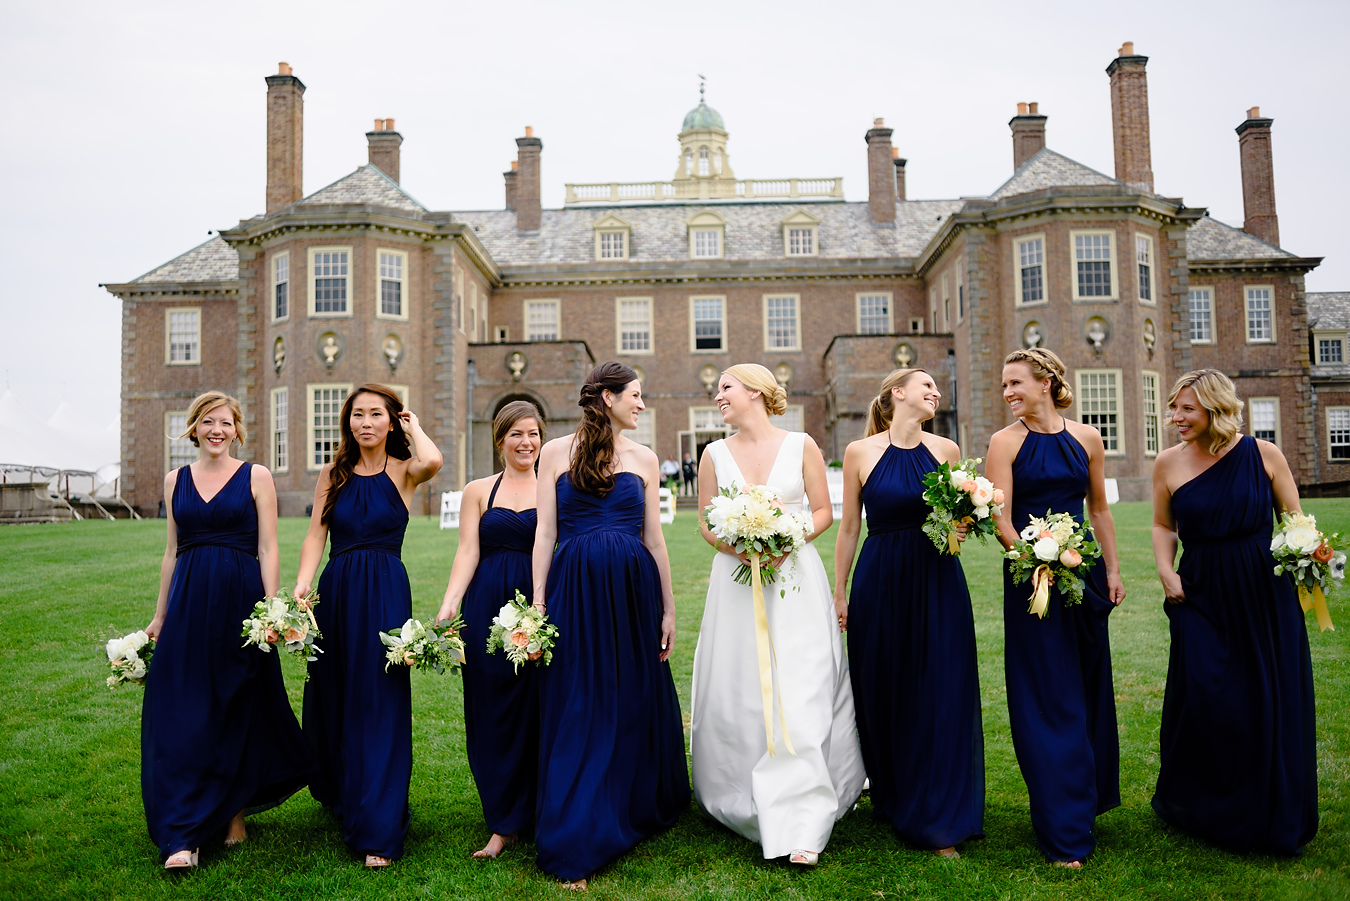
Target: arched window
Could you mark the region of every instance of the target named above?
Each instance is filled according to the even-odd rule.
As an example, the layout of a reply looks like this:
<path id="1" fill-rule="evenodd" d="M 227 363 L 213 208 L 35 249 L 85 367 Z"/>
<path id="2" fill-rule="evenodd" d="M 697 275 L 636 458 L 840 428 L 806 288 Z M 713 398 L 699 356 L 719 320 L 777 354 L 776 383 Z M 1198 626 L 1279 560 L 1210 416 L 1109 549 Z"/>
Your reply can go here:
<path id="1" fill-rule="evenodd" d="M 686 151 L 685 158 L 685 176 L 692 176 L 694 171 L 693 156 L 692 151 Z"/>
<path id="2" fill-rule="evenodd" d="M 722 154 L 720 149 L 714 152 L 713 157 L 713 168 L 715 173 L 719 176 L 722 174 Z"/>
<path id="3" fill-rule="evenodd" d="M 698 155 L 698 174 L 701 176 L 706 176 L 710 174 L 710 168 L 709 149 L 705 146 L 699 148 Z"/>

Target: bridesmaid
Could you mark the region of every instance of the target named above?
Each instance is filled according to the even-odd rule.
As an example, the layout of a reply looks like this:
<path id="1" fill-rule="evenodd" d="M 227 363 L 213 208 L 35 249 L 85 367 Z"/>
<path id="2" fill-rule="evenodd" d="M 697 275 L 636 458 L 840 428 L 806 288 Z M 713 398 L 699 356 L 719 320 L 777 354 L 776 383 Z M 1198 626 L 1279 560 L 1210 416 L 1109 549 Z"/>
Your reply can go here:
<path id="1" fill-rule="evenodd" d="M 494 655 L 486 654 L 486 642 L 493 618 L 518 588 L 528 599 L 532 594 L 531 558 L 536 530 L 536 464 L 543 439 L 543 418 L 534 404 L 518 400 L 504 405 L 493 423 L 494 445 L 504 464 L 503 472 L 467 484 L 462 500 L 458 548 L 438 620 L 450 620 L 463 609 L 466 664 L 462 670 L 467 757 L 477 785 L 491 839 L 472 856 L 494 858 L 516 841 L 520 831 L 533 828 L 538 760 L 538 674 L 535 666 L 524 666 L 518 674 L 500 650 Z"/>
<path id="2" fill-rule="evenodd" d="M 189 408 L 185 436 L 199 449 L 199 461 L 167 473 L 164 484 L 168 535 L 155 614 L 145 631 L 158 644 L 146 681 L 142 721 L 142 790 L 149 834 L 159 847 L 167 870 L 196 867 L 201 843 L 224 826 L 227 848 L 245 840 L 244 810 L 273 807 L 303 786 L 315 767 L 287 698 L 277 656 L 241 646 L 240 627 L 259 600 L 278 591 L 277 511 L 274 484 L 266 467 L 239 461 L 230 455 L 234 440 L 242 445 L 246 436 L 238 400 L 213 390 L 196 398 Z"/>
<path id="3" fill-rule="evenodd" d="M 1086 584 L 1081 604 L 1065 605 L 1057 588 L 1052 594 L 1049 613 L 1043 620 L 1028 613 L 1030 582 L 1015 585 L 1005 567 L 1005 668 L 1011 731 L 1018 762 L 1029 790 L 1032 824 L 1042 851 L 1055 865 L 1078 869 L 1095 847 L 1094 816 L 1119 806 L 1119 748 L 1108 632 L 1108 614 L 1126 597 L 1118 565 L 1113 519 L 1105 497 L 1103 440 L 1095 428 L 1064 418 L 1059 411 L 1072 404 L 1072 392 L 1065 383 L 1065 366 L 1053 352 L 1039 348 L 1009 353 L 1002 372 L 1003 396 L 1017 421 L 993 435 L 987 457 L 986 475 L 1005 495 L 1004 514 L 998 521 L 998 537 L 1009 548 L 1033 515 L 1066 511 L 1081 521 L 1085 509 L 1102 550 L 1101 560 L 1081 574 Z"/>
<path id="4" fill-rule="evenodd" d="M 1284 456 L 1273 443 L 1240 435 L 1242 405 L 1229 378 L 1214 369 L 1189 372 L 1176 381 L 1169 397 L 1170 420 L 1182 442 L 1160 453 L 1153 469 L 1153 544 L 1171 630 L 1171 649 L 1161 725 L 1161 767 L 1152 806 L 1166 822 L 1234 850 L 1298 854 L 1318 828 L 1314 693 L 1307 633 L 1290 576 L 1274 576 L 1271 551 L 1272 511 L 1301 511 L 1297 488 Z M 1179 536 L 1184 547 L 1179 567 L 1173 568 Z"/>
<path id="5" fill-rule="evenodd" d="M 311 782 L 311 794 L 341 818 L 344 842 L 371 867 L 383 867 L 402 854 L 409 818 L 407 801 L 412 767 L 410 674 L 406 666 L 384 671 L 385 653 L 377 633 L 401 626 L 411 615 L 411 591 L 400 553 L 415 488 L 437 474 L 443 462 L 440 452 L 390 387 L 367 383 L 347 397 L 340 416 L 341 439 L 336 455 L 319 473 L 309 531 L 303 543 L 295 594 L 309 592 L 331 528 L 333 549 L 318 586 L 320 602 L 315 608 L 324 651 L 311 666 L 303 704 L 304 732 L 323 769 Z"/>
<path id="6" fill-rule="evenodd" d="M 919 369 L 899 369 L 887 376 L 870 407 L 866 438 L 851 443 L 845 452 L 843 515 L 835 557 L 835 605 L 841 629 L 848 627 L 849 654 L 859 733 L 875 818 L 890 822 L 903 840 L 949 859 L 959 859 L 956 844 L 983 836 L 984 772 L 981 708 L 972 607 L 960 559 L 939 552 L 921 528 L 931 509 L 923 498 L 923 477 L 944 462 L 956 469 L 961 452 L 952 440 L 923 431 L 922 424 L 934 418 L 941 395 L 931 375 Z M 860 503 L 868 512 L 868 535 L 859 558 L 849 604 L 845 591 L 861 527 Z"/>
<path id="7" fill-rule="evenodd" d="M 608 362 L 595 367 L 580 390 L 582 421 L 575 433 L 549 442 L 541 450 L 538 489 L 538 527 L 533 556 L 534 606 L 547 609 L 560 632 L 552 664 L 542 672 L 540 758 L 536 830 L 538 866 L 584 891 L 587 877 L 643 839 L 672 825 L 690 797 L 681 715 L 668 661 L 675 636 L 675 614 L 668 557 L 659 520 L 659 465 L 655 453 L 621 434 L 635 428 L 644 404 L 635 371 L 620 363 Z"/>

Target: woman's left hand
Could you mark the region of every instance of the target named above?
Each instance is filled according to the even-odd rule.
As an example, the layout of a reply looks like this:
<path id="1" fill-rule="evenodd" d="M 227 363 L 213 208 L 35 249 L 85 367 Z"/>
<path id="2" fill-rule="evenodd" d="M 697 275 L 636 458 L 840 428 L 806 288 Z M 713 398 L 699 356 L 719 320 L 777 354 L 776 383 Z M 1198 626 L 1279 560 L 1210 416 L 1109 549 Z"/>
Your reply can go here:
<path id="1" fill-rule="evenodd" d="M 954 531 L 959 541 L 964 542 L 968 536 L 971 524 L 968 519 L 964 519 L 955 523 Z"/>
<path id="2" fill-rule="evenodd" d="M 1126 592 L 1119 572 L 1108 571 L 1107 576 L 1109 598 L 1113 604 L 1119 606 L 1125 598 Z"/>
<path id="3" fill-rule="evenodd" d="M 410 410 L 406 409 L 397 414 L 403 426 L 405 431 L 412 431 L 420 428 L 420 422 L 416 414 Z"/>

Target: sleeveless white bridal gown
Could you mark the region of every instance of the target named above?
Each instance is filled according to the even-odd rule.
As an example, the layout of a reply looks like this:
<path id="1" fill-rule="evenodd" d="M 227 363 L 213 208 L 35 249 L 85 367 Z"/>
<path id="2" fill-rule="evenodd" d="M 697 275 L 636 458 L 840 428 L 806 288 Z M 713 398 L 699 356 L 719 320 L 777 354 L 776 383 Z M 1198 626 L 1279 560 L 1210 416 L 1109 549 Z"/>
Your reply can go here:
<path id="1" fill-rule="evenodd" d="M 692 693 L 692 757 L 694 798 L 708 814 L 746 838 L 761 843 L 766 860 L 787 855 L 796 850 L 823 851 L 837 819 L 850 809 L 860 795 L 865 775 L 855 724 L 854 706 L 844 645 L 836 620 L 830 586 L 821 558 L 810 543 L 782 568 L 781 580 L 764 584 L 765 603 L 777 663 L 773 719 L 776 755 L 767 752 L 757 656 L 751 588 L 732 581 L 738 561 L 724 552 L 715 555 L 695 658 Z M 790 432 L 784 440 L 766 484 L 778 490 L 787 513 L 800 512 L 805 493 L 802 472 L 804 433 Z M 721 488 L 746 483 L 724 441 L 716 441 L 707 448 Z M 783 745 L 779 700 L 796 756 Z"/>

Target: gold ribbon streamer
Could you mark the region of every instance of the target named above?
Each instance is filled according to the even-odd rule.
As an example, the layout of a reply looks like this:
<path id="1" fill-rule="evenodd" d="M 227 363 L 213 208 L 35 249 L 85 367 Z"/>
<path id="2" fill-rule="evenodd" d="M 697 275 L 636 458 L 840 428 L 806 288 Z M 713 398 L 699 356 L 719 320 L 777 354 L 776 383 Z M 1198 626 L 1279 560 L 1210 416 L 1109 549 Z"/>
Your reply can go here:
<path id="1" fill-rule="evenodd" d="M 1305 614 L 1310 610 L 1315 609 L 1320 631 L 1335 630 L 1330 617 L 1326 599 L 1320 586 L 1314 585 L 1311 590 L 1300 584 L 1297 589 L 1301 608 Z"/>
<path id="2" fill-rule="evenodd" d="M 954 530 L 948 533 L 947 542 L 947 552 L 951 555 L 959 555 L 961 552 L 961 544 Z"/>
<path id="3" fill-rule="evenodd" d="M 1033 592 L 1029 599 L 1031 602 L 1028 612 L 1037 616 L 1042 619 L 1046 616 L 1048 609 L 1049 592 L 1051 583 L 1051 570 L 1047 564 L 1041 564 L 1032 573 Z"/>
<path id="4" fill-rule="evenodd" d="M 776 756 L 772 722 L 773 700 L 773 674 L 776 667 L 776 655 L 773 650 L 762 586 L 760 557 L 759 553 L 751 552 L 752 593 L 755 621 L 757 651 L 767 749 L 770 756 Z M 790 754 L 796 755 L 788 733 L 788 728 L 783 710 L 780 690 L 779 703 L 779 715 L 785 746 Z"/>

